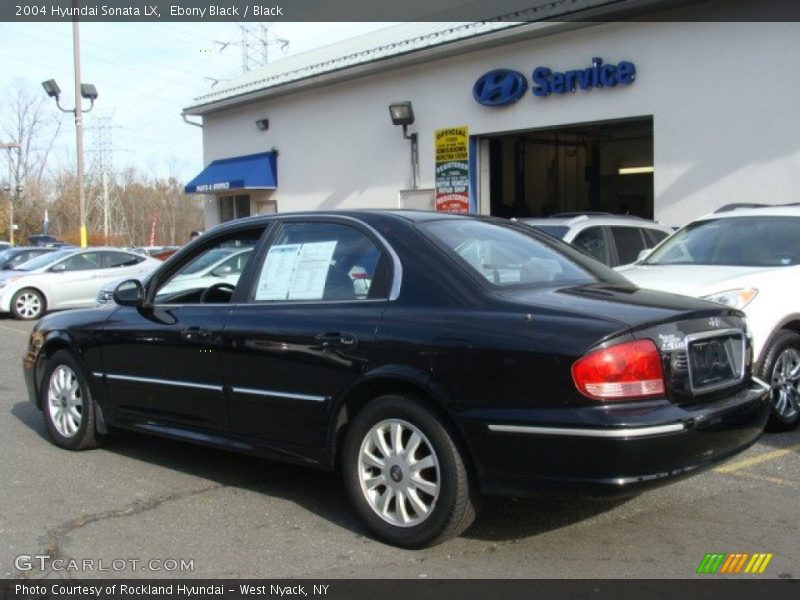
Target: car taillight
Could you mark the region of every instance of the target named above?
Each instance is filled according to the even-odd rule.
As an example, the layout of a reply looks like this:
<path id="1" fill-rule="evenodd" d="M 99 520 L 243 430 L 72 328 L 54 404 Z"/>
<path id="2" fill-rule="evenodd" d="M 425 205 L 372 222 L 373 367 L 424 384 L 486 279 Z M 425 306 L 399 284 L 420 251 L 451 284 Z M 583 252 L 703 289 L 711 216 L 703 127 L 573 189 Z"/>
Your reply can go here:
<path id="1" fill-rule="evenodd" d="M 657 347 L 652 340 L 640 340 L 615 345 L 590 353 L 576 361 L 572 367 L 572 377 L 579 391 L 590 398 L 600 400 L 623 400 L 662 395 L 665 389 L 661 358 Z"/>

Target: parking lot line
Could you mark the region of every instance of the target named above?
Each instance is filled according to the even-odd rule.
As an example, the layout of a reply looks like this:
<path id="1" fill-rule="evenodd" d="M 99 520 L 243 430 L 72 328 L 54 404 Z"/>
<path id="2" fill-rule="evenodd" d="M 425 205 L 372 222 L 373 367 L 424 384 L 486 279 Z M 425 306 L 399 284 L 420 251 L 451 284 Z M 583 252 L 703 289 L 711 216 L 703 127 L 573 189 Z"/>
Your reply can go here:
<path id="1" fill-rule="evenodd" d="M 746 472 L 731 472 L 726 474 L 738 477 L 746 478 L 773 484 L 797 488 L 800 488 L 800 482 L 756 473 Z"/>
<path id="2" fill-rule="evenodd" d="M 724 473 L 734 473 L 752 466 L 756 465 L 796 452 L 800 452 L 800 443 L 790 446 L 769 452 L 759 454 L 753 457 L 732 463 L 714 469 L 715 472 Z"/>

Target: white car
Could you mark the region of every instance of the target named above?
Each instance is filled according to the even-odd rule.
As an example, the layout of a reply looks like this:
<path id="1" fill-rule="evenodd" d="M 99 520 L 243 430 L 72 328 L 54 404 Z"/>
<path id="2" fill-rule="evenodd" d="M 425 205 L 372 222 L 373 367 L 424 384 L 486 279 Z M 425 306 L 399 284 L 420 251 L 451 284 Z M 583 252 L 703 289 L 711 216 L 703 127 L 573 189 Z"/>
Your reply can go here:
<path id="1" fill-rule="evenodd" d="M 547 218 L 523 218 L 516 221 L 542 231 L 573 246 L 606 265 L 614 267 L 633 263 L 642 250 L 654 247 L 672 233 L 671 228 L 658 222 L 634 216 L 599 213 L 574 214 L 568 213 Z"/>
<path id="2" fill-rule="evenodd" d="M 704 216 L 681 229 L 634 264 L 616 270 L 640 287 L 706 298 L 744 311 L 753 340 L 754 358 L 754 374 L 772 385 L 773 408 L 770 424 L 773 429 L 788 429 L 796 427 L 800 421 L 800 266 L 800 207 L 783 206 L 775 207 L 731 209 Z"/>
<path id="3" fill-rule="evenodd" d="M 55 251 L 35 258 L 12 270 L 0 272 L 0 313 L 11 313 L 14 318 L 27 320 L 39 318 L 47 311 L 72 308 L 93 307 L 99 290 L 107 282 L 125 277 L 139 277 L 163 263 L 155 259 L 114 248 L 71 248 Z"/>
<path id="4" fill-rule="evenodd" d="M 171 294 L 191 290 L 201 290 L 215 284 L 227 284 L 235 286 L 250 257 L 253 248 L 230 247 L 213 249 L 201 255 L 187 266 L 182 272 L 172 278 L 170 283 L 160 290 L 162 294 Z M 98 292 L 95 303 L 96 307 L 114 304 L 113 293 L 119 283 L 132 277 L 114 279 L 106 283 Z M 147 272 L 136 278 L 143 281 L 150 272 Z M 157 260 L 157 265 L 164 264 Z"/>

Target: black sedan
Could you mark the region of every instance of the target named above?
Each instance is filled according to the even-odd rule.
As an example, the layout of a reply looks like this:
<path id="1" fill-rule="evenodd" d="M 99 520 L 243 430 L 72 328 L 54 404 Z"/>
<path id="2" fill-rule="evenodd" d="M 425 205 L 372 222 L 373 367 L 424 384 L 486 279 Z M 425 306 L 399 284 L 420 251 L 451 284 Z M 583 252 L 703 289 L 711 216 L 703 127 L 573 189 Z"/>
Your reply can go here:
<path id="1" fill-rule="evenodd" d="M 745 449 L 759 438 L 770 409 L 765 385 L 751 378 L 751 344 L 741 312 L 700 300 L 638 289 L 619 275 L 548 235 L 502 220 L 419 212 L 356 212 L 268 215 L 223 224 L 183 248 L 143 285 L 136 280 L 121 283 L 114 295 L 118 306 L 48 315 L 33 330 L 23 366 L 32 402 L 41 409 L 54 443 L 72 450 L 94 447 L 114 428 L 130 429 L 341 472 L 347 493 L 367 526 L 381 539 L 404 547 L 420 547 L 459 534 L 472 522 L 481 494 L 629 495 L 700 471 Z M 241 266 L 191 278 L 192 262 L 223 248 L 249 248 Z"/>

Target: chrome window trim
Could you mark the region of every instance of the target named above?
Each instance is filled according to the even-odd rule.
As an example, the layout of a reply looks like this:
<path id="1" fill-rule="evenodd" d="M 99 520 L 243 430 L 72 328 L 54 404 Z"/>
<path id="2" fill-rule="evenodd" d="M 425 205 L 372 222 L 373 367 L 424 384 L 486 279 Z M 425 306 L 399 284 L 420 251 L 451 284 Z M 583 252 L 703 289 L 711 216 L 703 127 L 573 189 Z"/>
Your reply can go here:
<path id="1" fill-rule="evenodd" d="M 324 402 L 328 397 L 322 396 L 294 393 L 282 392 L 271 390 L 249 388 L 237 387 L 233 387 L 232 392 L 250 395 L 269 396 L 279 398 L 294 399 L 318 402 Z"/>
<path id="2" fill-rule="evenodd" d="M 210 390 L 215 391 L 223 391 L 223 386 L 174 380 L 122 375 L 95 372 L 92 374 L 96 377 L 104 377 L 111 380 L 129 381 L 179 387 L 185 387 Z"/>
<path id="3" fill-rule="evenodd" d="M 689 385 L 691 393 L 706 393 L 732 386 L 742 382 L 745 374 L 746 348 L 746 335 L 744 330 L 736 328 L 729 328 L 696 333 L 684 336 L 687 360 L 687 368 L 689 380 Z M 735 366 L 738 368 L 738 377 L 721 383 L 698 387 L 694 385 L 692 374 L 690 352 L 690 343 L 699 340 L 726 336 L 739 336 L 741 340 L 741 363 Z M 730 365 L 734 366 L 732 360 Z"/>
<path id="4" fill-rule="evenodd" d="M 618 439 L 643 437 L 668 433 L 676 433 L 685 431 L 686 427 L 681 423 L 621 429 L 574 428 L 510 425 L 489 424 L 488 429 L 493 432 L 508 433 L 519 433 L 539 435 L 552 435 Z"/>

